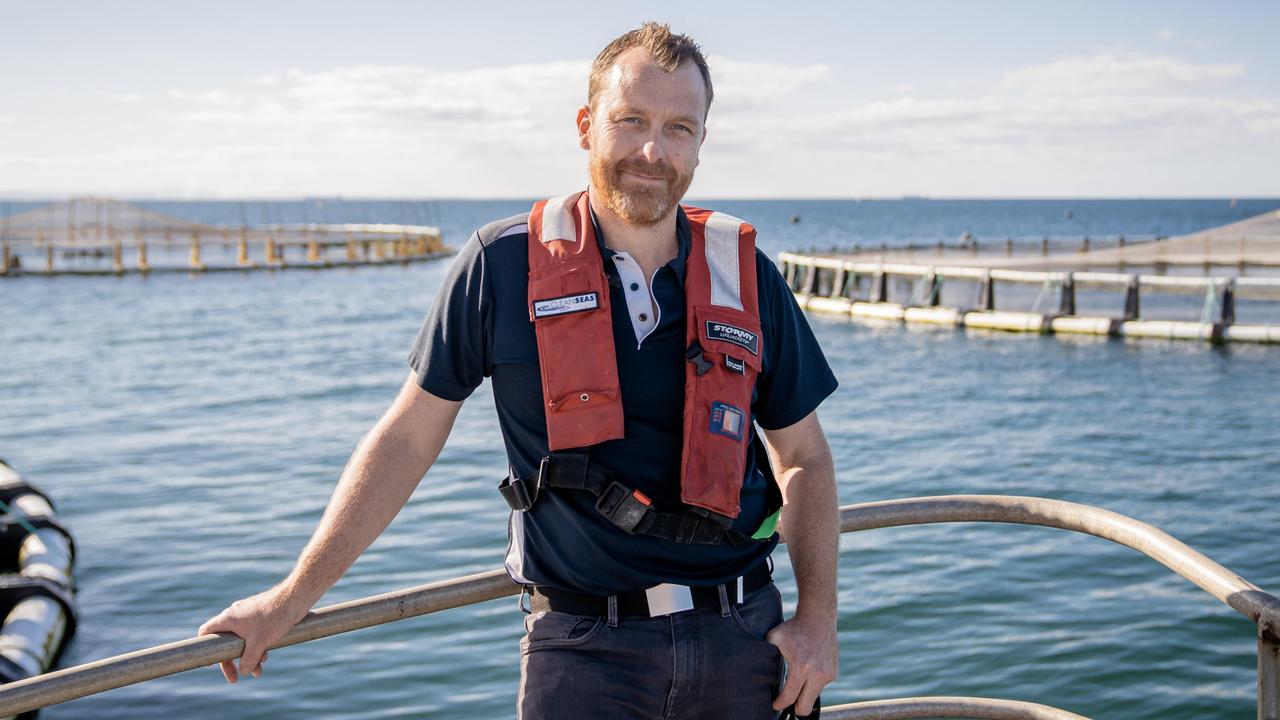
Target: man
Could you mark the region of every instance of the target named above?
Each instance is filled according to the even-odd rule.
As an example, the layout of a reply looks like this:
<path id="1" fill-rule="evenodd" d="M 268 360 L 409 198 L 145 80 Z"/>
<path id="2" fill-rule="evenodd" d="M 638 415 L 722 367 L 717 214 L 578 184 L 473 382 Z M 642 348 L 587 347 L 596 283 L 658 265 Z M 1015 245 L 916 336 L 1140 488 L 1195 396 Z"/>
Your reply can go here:
<path id="1" fill-rule="evenodd" d="M 386 527 L 441 451 L 463 400 L 490 376 L 512 473 L 499 489 L 512 508 L 506 568 L 530 593 L 517 713 L 524 718 L 771 718 L 786 707 L 806 716 L 838 667 L 835 578 L 838 526 L 832 459 L 814 410 L 837 384 L 814 338 L 774 265 L 754 248 L 754 229 L 735 218 L 677 205 L 691 182 L 713 93 L 709 71 L 696 43 L 650 22 L 610 43 L 593 63 L 587 104 L 576 113 L 580 145 L 588 151 L 590 183 L 586 192 L 537 203 L 531 213 L 490 224 L 475 233 L 456 261 L 410 353 L 411 373 L 391 407 L 358 446 L 315 533 L 288 577 L 270 590 L 235 603 L 201 627 L 200 633 L 233 632 L 246 640 L 239 666 L 222 664 L 229 683 L 245 672 L 260 675 L 267 648 L 292 627 Z M 800 593 L 796 615 L 783 623 L 779 593 L 769 578 L 778 507 Z"/>

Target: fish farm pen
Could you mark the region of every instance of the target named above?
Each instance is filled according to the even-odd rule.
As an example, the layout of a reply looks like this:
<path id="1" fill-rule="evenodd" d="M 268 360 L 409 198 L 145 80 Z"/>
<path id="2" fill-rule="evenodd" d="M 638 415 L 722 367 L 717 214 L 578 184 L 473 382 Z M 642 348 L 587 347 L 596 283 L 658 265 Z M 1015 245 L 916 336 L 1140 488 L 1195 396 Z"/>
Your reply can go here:
<path id="1" fill-rule="evenodd" d="M 1214 343 L 1235 342 L 1280 343 L 1280 209 L 1236 223 L 1180 237 L 1127 242 L 1125 237 L 1058 241 L 980 243 L 968 235 L 958 243 L 835 252 L 785 252 L 779 257 L 786 280 L 804 309 L 874 321 L 901 322 L 1019 332 L 1200 340 Z"/>
<path id="2" fill-rule="evenodd" d="M 122 275 L 132 273 L 318 269 L 422 261 L 450 255 L 454 251 L 443 243 L 441 229 L 427 225 L 385 224 L 292 224 L 224 226 L 191 221 L 121 201 L 93 198 L 62 201 L 0 218 L 0 276 Z"/>

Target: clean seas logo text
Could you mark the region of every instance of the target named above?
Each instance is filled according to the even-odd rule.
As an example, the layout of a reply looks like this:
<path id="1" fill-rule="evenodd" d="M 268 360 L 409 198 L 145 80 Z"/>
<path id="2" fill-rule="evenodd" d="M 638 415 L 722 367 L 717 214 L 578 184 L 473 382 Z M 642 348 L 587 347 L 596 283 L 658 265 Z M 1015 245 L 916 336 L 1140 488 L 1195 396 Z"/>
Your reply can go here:
<path id="1" fill-rule="evenodd" d="M 535 319 L 593 310 L 599 307 L 598 297 L 596 292 L 589 292 L 574 295 L 538 300 L 533 301 L 533 315 Z"/>

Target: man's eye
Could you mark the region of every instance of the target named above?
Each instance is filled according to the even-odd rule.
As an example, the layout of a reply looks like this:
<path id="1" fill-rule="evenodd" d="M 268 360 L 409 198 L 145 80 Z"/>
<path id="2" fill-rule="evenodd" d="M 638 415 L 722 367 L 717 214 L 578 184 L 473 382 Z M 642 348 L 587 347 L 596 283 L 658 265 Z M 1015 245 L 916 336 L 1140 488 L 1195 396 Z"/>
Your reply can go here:
<path id="1" fill-rule="evenodd" d="M 636 117 L 624 117 L 620 122 L 627 124 L 640 124 L 641 122 L 640 118 Z"/>
<path id="2" fill-rule="evenodd" d="M 671 127 L 679 132 L 690 134 L 693 134 L 692 128 L 682 124 L 675 124 Z"/>

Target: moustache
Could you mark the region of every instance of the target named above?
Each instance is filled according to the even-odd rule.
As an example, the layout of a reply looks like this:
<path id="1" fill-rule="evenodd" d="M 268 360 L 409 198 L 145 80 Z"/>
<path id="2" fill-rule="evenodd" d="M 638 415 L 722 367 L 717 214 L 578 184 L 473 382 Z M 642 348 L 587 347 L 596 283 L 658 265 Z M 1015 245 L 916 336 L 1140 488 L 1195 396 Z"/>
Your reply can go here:
<path id="1" fill-rule="evenodd" d="M 619 162 L 615 168 L 617 173 L 624 172 L 651 178 L 673 181 L 677 178 L 677 172 L 667 163 L 662 161 L 651 163 L 635 159 L 627 159 Z"/>

